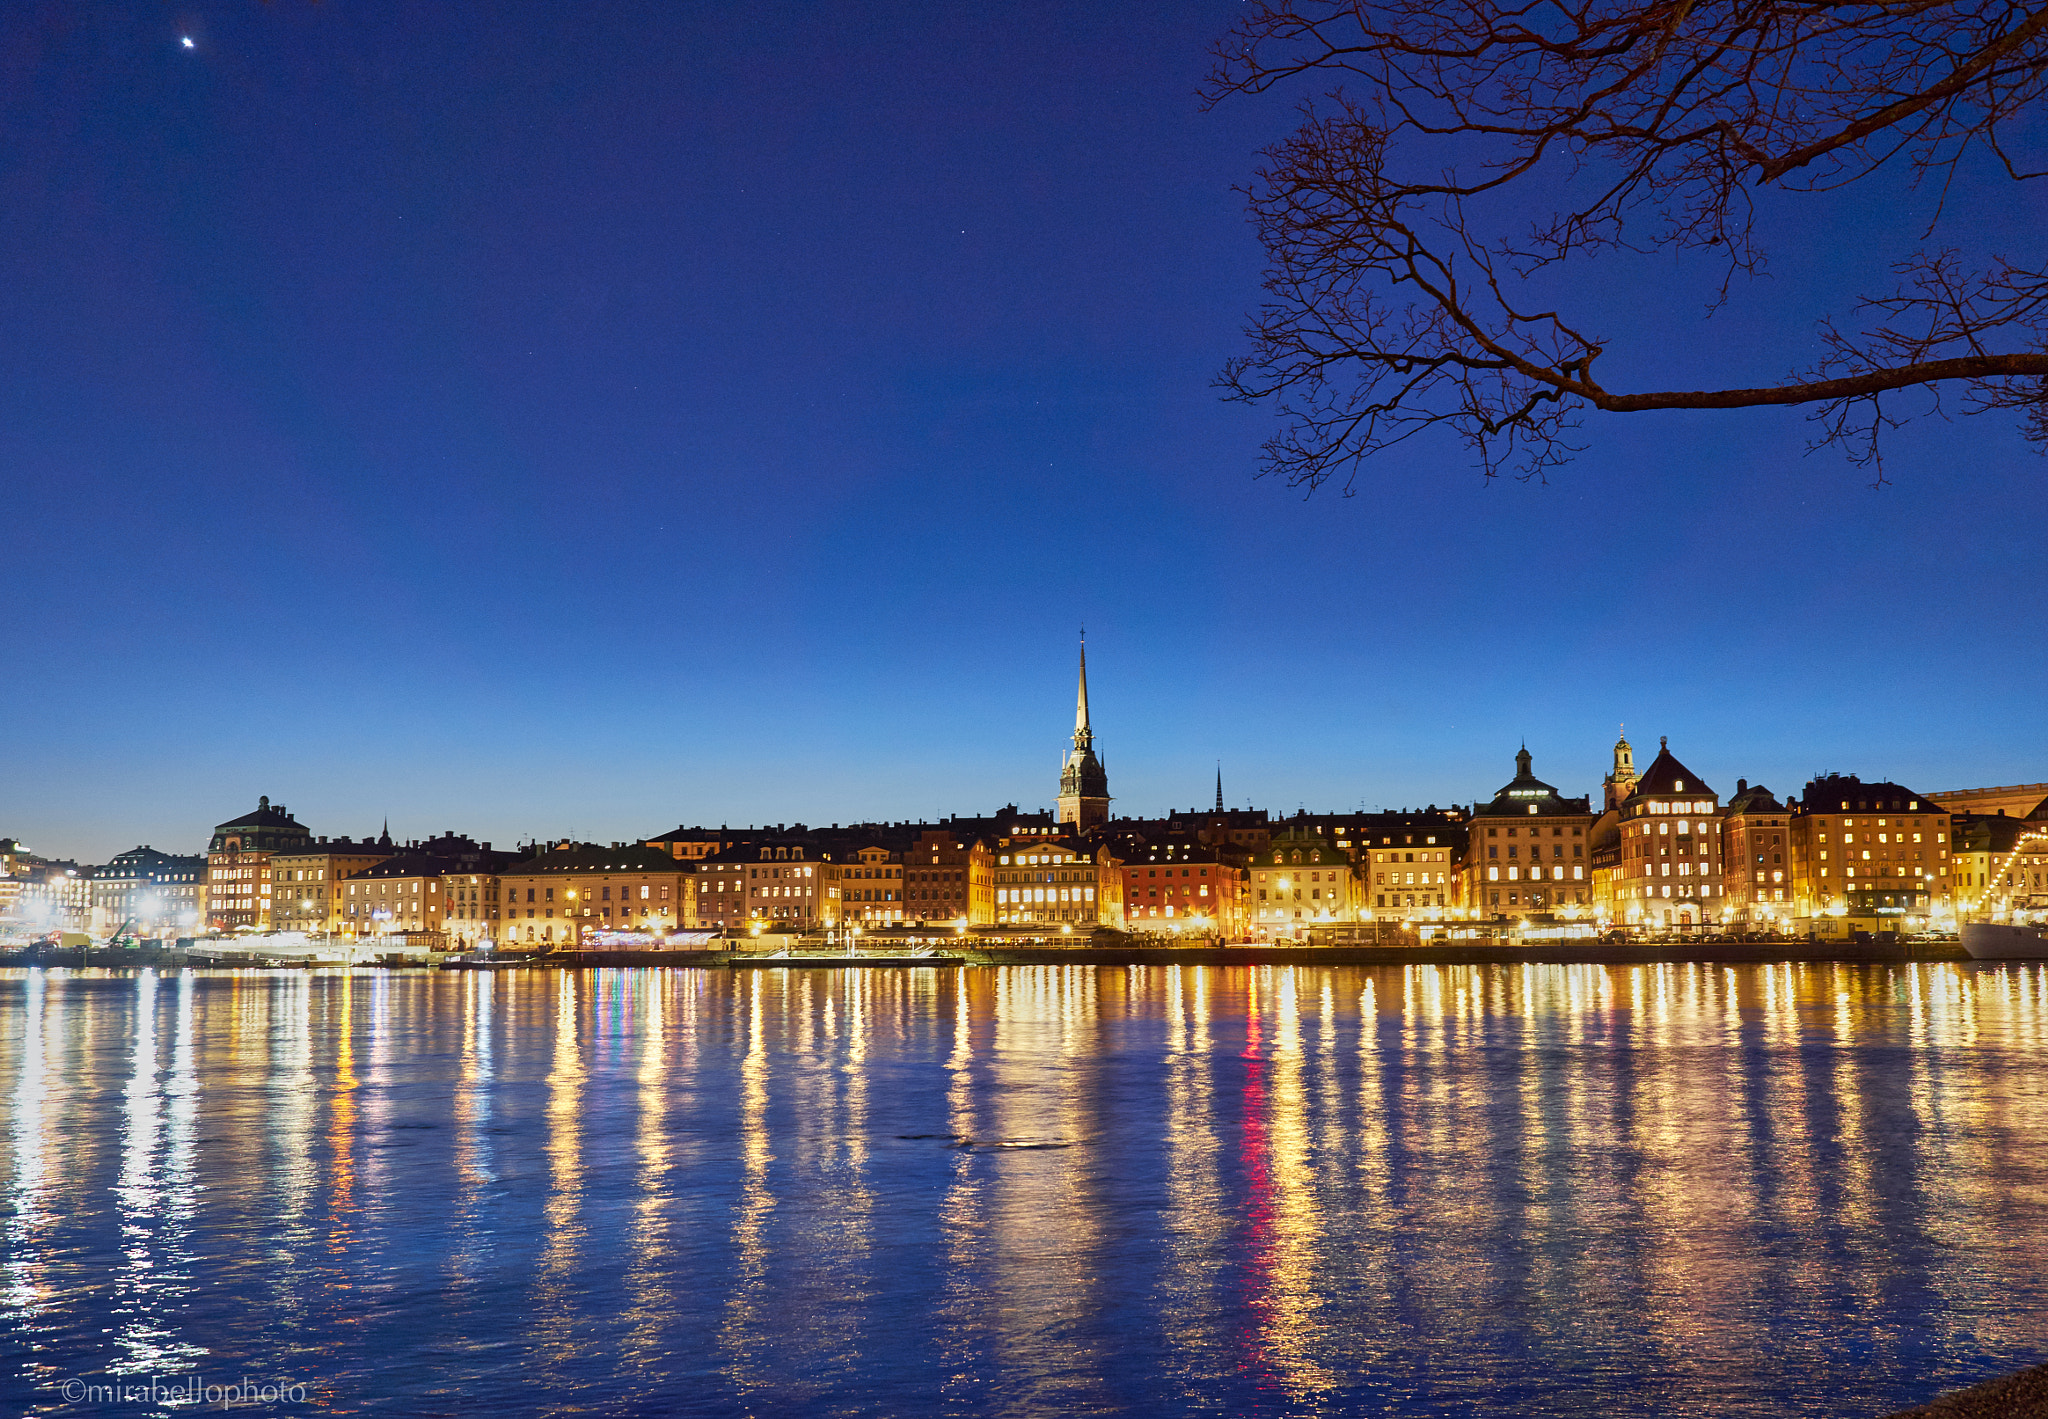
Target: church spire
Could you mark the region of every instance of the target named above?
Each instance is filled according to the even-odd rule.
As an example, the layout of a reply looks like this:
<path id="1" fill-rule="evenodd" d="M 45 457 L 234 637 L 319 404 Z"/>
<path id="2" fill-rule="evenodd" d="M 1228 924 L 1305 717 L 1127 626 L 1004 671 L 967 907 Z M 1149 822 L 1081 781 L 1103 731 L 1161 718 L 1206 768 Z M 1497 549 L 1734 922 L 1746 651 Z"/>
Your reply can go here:
<path id="1" fill-rule="evenodd" d="M 1076 750 L 1085 750 L 1092 746 L 1092 731 L 1090 724 L 1084 635 L 1080 645 L 1079 672 L 1075 726 L 1073 743 Z"/>
<path id="2" fill-rule="evenodd" d="M 1088 698 L 1084 634 L 1081 646 L 1075 722 L 1072 747 L 1063 764 L 1056 820 L 1084 832 L 1107 823 L 1110 800 L 1104 769 L 1094 750 Z"/>
<path id="3" fill-rule="evenodd" d="M 1225 811 L 1219 759 L 1217 766 L 1216 781 L 1215 812 L 1220 814 Z"/>

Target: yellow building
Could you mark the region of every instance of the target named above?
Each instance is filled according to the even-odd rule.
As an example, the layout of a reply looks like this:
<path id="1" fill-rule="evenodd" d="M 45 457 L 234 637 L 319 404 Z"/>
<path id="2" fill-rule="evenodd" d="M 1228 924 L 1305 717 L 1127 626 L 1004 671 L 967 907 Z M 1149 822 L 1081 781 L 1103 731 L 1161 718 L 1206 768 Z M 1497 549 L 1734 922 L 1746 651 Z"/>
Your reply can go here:
<path id="1" fill-rule="evenodd" d="M 1253 856 L 1248 868 L 1248 908 L 1250 933 L 1261 936 L 1289 935 L 1315 926 L 1359 921 L 1359 894 L 1350 854 L 1320 833 L 1286 828 L 1271 835 L 1267 849 Z"/>
<path id="2" fill-rule="evenodd" d="M 2048 908 L 2048 818 L 2018 818 L 2006 814 L 1952 814 L 1951 884 L 1956 914 L 1962 920 L 1993 921 L 2029 920 Z"/>
<path id="3" fill-rule="evenodd" d="M 1589 841 L 1595 818 L 1588 798 L 1562 796 L 1555 787 L 1533 777 L 1531 757 L 1525 746 L 1516 755 L 1517 775 L 1486 804 L 1475 805 L 1469 824 L 1465 856 L 1458 875 L 1459 911 L 1478 920 L 1535 916 L 1592 917 Z"/>
<path id="4" fill-rule="evenodd" d="M 849 850 L 843 863 L 824 862 L 816 893 L 812 893 L 813 868 L 806 863 L 797 881 L 779 864 L 762 863 L 759 878 L 750 882 L 750 903 L 759 920 L 773 921 L 800 913 L 808 905 L 815 908 L 811 921 L 814 925 L 882 926 L 906 921 L 904 856 L 879 845 L 866 845 Z"/>
<path id="5" fill-rule="evenodd" d="M 1825 936 L 1860 931 L 1920 930 L 1932 919 L 1953 916 L 1955 887 L 1949 839 L 1950 814 L 1923 796 L 1892 782 L 1864 782 L 1852 775 L 1830 775 L 1809 782 L 1793 810 L 1791 828 L 1795 928 Z"/>
<path id="6" fill-rule="evenodd" d="M 1456 866 L 1467 841 L 1465 826 L 1441 814 L 1414 822 L 1383 826 L 1360 833 L 1356 856 L 1360 865 L 1361 919 L 1404 922 L 1437 921 L 1449 915 L 1454 903 Z"/>
<path id="7" fill-rule="evenodd" d="M 397 855 L 387 832 L 381 841 L 321 838 L 306 848 L 276 854 L 269 864 L 272 882 L 272 918 L 275 930 L 304 932 L 315 935 L 343 935 L 350 925 L 344 911 L 343 881 Z"/>
<path id="8" fill-rule="evenodd" d="M 1087 929 L 1124 925 L 1124 904 L 1118 859 L 1107 844 L 1075 836 L 1028 836 L 999 839 L 994 870 L 994 910 L 997 924 L 1042 925 Z"/>
<path id="9" fill-rule="evenodd" d="M 526 950 L 598 949 L 646 944 L 684 926 L 689 916 L 692 867 L 661 850 L 640 844 L 597 845 L 565 842 L 504 866 L 497 877 L 503 912 L 500 948 Z"/>
<path id="10" fill-rule="evenodd" d="M 426 938 L 435 949 L 472 950 L 498 940 L 502 887 L 494 868 L 512 854 L 485 854 L 482 861 L 465 862 L 426 853 L 408 852 L 382 860 L 338 883 L 341 893 L 340 934 L 361 942 L 386 937 Z"/>

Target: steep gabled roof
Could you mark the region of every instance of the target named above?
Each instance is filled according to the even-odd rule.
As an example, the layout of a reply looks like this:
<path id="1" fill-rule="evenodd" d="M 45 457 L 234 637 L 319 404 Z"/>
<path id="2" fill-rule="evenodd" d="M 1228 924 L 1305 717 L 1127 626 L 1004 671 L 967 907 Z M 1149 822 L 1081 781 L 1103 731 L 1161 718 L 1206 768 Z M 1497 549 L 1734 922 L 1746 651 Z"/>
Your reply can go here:
<path id="1" fill-rule="evenodd" d="M 1644 771 L 1634 786 L 1633 796 L 1709 795 L 1718 796 L 1714 790 L 1672 755 L 1666 746 L 1667 741 L 1660 740 L 1660 752 L 1648 769 Z"/>

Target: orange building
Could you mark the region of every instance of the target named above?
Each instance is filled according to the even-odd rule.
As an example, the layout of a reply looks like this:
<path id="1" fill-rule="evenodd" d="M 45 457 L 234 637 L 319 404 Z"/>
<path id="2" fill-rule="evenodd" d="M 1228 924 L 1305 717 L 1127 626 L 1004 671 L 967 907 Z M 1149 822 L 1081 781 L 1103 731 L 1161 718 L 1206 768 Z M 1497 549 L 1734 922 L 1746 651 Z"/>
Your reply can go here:
<path id="1" fill-rule="evenodd" d="M 1728 802 L 1721 826 L 1723 853 L 1723 886 L 1726 902 L 1721 918 L 1723 925 L 1753 930 L 1779 927 L 1795 913 L 1790 808 L 1776 800 L 1766 787 L 1737 779 L 1737 792 Z"/>
<path id="2" fill-rule="evenodd" d="M 280 852 L 302 851 L 311 840 L 311 834 L 281 805 L 273 807 L 266 795 L 255 812 L 217 826 L 208 848 L 203 918 L 214 931 L 268 931 L 272 929 L 272 858 Z"/>
<path id="3" fill-rule="evenodd" d="M 1125 846 L 1121 868 L 1125 925 L 1132 930 L 1187 930 L 1218 935 L 1227 940 L 1238 939 L 1250 933 L 1246 912 L 1248 873 L 1216 848 L 1179 841 Z"/>

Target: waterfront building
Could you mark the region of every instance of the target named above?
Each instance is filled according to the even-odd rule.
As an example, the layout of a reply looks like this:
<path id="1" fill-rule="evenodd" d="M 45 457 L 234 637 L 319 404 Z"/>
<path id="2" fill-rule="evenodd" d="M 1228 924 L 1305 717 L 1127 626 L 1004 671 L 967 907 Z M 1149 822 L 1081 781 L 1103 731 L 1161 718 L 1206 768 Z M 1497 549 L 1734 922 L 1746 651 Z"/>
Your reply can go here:
<path id="1" fill-rule="evenodd" d="M 1621 857 L 1613 891 L 1615 918 L 1635 925 L 1678 929 L 1718 922 L 1724 902 L 1719 794 L 1673 756 L 1662 738 L 1658 755 L 1619 808 Z"/>
<path id="2" fill-rule="evenodd" d="M 1059 825 L 1084 834 L 1107 824 L 1111 799 L 1107 789 L 1106 770 L 1094 750 L 1090 715 L 1084 644 L 1081 649 L 1075 725 L 1071 748 L 1064 762 L 1061 775 L 1056 817 Z"/>
<path id="3" fill-rule="evenodd" d="M 1381 815 L 1381 821 L 1359 825 L 1354 856 L 1359 865 L 1364 920 L 1410 922 L 1442 919 L 1454 910 L 1457 866 L 1467 846 L 1467 828 L 1461 814 L 1431 808 L 1417 814 Z"/>
<path id="4" fill-rule="evenodd" d="M 1793 807 L 1791 827 L 1795 928 L 1821 935 L 1916 929 L 1932 917 L 1952 914 L 1954 900 L 1949 839 L 1950 815 L 1935 802 L 1892 781 L 1864 782 L 1854 775 L 1829 774 L 1809 782 Z"/>
<path id="5" fill-rule="evenodd" d="M 209 845 L 203 911 L 206 923 L 213 931 L 269 931 L 272 927 L 272 893 L 271 860 L 278 852 L 297 851 L 311 842 L 311 834 L 281 805 L 273 806 L 265 795 L 254 812 L 217 826 Z"/>
<path id="6" fill-rule="evenodd" d="M 1230 940 L 1249 934 L 1245 914 L 1249 874 L 1228 850 L 1184 840 L 1150 844 L 1130 843 L 1118 846 L 1125 925 L 1132 930 L 1192 930 Z"/>
<path id="7" fill-rule="evenodd" d="M 1314 926 L 1358 921 L 1358 891 L 1349 849 L 1338 847 L 1334 836 L 1292 824 L 1272 835 L 1266 852 L 1255 855 L 1249 867 L 1248 906 L 1252 933 L 1264 936 L 1288 934 Z"/>
<path id="8" fill-rule="evenodd" d="M 752 846 L 734 845 L 694 859 L 685 927 L 696 929 L 730 930 L 747 925 L 746 873 Z"/>
<path id="9" fill-rule="evenodd" d="M 984 839 L 967 839 L 943 828 L 922 830 L 903 856 L 905 910 L 909 919 L 923 921 L 952 921 L 977 926 L 995 921 L 994 875 L 996 854 Z"/>
<path id="10" fill-rule="evenodd" d="M 1486 804 L 1475 804 L 1470 814 L 1465 855 L 1458 875 L 1460 912 L 1479 918 L 1525 918 L 1532 915 L 1590 916 L 1592 908 L 1588 845 L 1594 818 L 1588 797 L 1569 797 L 1532 775 L 1532 757 L 1524 745 L 1516 755 L 1517 775 Z"/>
<path id="11" fill-rule="evenodd" d="M 137 939 L 173 939 L 195 935 L 198 928 L 207 863 L 205 857 L 172 855 L 143 844 L 120 854 L 87 874 L 89 932 L 102 936 L 124 931 Z"/>
<path id="12" fill-rule="evenodd" d="M 323 836 L 304 848 L 277 853 L 269 863 L 272 883 L 272 921 L 274 929 L 320 935 L 350 934 L 351 921 L 344 909 L 343 881 L 397 855 L 387 828 L 379 840 L 329 839 Z"/>
<path id="13" fill-rule="evenodd" d="M 504 865 L 497 875 L 503 914 L 497 943 L 508 950 L 597 949 L 613 944 L 606 935 L 662 936 L 686 923 L 692 868 L 659 849 L 636 843 L 605 845 L 564 841 Z M 478 905 L 487 906 L 478 885 Z M 407 906 L 413 896 L 408 877 Z M 426 876 L 417 878 L 424 890 Z M 378 893 L 380 901 L 393 894 Z"/>
<path id="14" fill-rule="evenodd" d="M 821 909 L 812 918 L 819 924 L 864 927 L 898 924 L 908 919 L 904 898 L 905 870 L 904 855 L 878 843 L 854 847 L 840 863 L 827 863 L 825 890 L 814 899 Z M 792 889 L 771 876 L 764 866 L 761 887 L 771 894 L 762 898 L 772 910 L 779 904 L 772 894 L 779 884 L 798 893 L 794 900 L 807 901 L 803 883 Z"/>
<path id="15" fill-rule="evenodd" d="M 21 899 L 32 868 L 42 864 L 43 860 L 15 838 L 0 838 L 0 922 L 12 923 L 21 919 Z"/>
<path id="16" fill-rule="evenodd" d="M 37 933 L 52 931 L 86 932 L 91 925 L 90 869 L 69 861 L 38 859 L 17 863 L 9 882 L 15 889 L 11 895 L 8 920 L 11 927 Z"/>
<path id="17" fill-rule="evenodd" d="M 1781 928 L 1794 912 L 1790 808 L 1776 799 L 1765 786 L 1738 779 L 1736 793 L 1725 805 L 1721 825 L 1724 905 L 1720 916 L 1724 926 L 1758 930 Z"/>
<path id="18" fill-rule="evenodd" d="M 497 871 L 519 859 L 517 854 L 493 852 L 483 844 L 474 853 L 452 854 L 423 851 L 424 845 L 416 845 L 354 873 L 341 883 L 341 934 L 360 941 L 392 936 L 425 937 L 434 949 L 471 950 L 498 939 L 503 886 Z M 615 904 L 603 889 L 607 879 L 599 878 L 600 900 L 595 904 L 608 922 L 610 905 L 623 906 L 616 930 L 656 929 L 665 934 L 672 924 L 664 913 L 656 927 L 644 928 L 634 923 L 651 913 L 631 914 L 638 900 L 625 897 Z M 446 847 L 453 835 L 438 841 Z"/>
<path id="19" fill-rule="evenodd" d="M 996 922 L 1000 924 L 1039 924 L 1076 929 L 1122 926 L 1124 919 L 1124 902 L 1119 860 L 1109 844 L 1072 835 L 1046 838 L 1028 835 L 999 840 L 994 877 Z"/>

